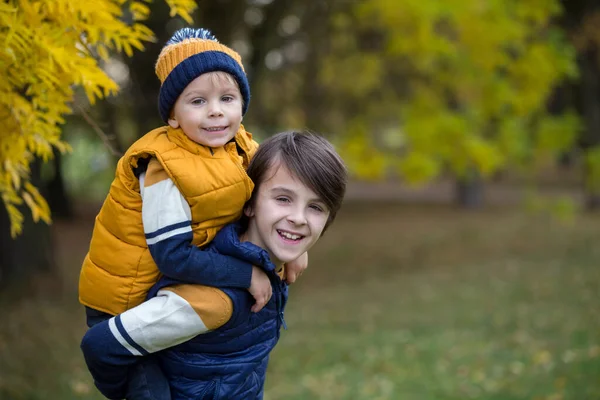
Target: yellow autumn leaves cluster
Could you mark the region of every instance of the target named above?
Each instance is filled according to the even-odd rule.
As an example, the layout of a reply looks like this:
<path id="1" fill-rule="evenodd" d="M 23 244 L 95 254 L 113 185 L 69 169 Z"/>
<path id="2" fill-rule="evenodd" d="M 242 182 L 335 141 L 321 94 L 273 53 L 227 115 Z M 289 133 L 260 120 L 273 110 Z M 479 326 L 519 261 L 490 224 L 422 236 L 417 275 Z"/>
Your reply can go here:
<path id="1" fill-rule="evenodd" d="M 36 156 L 46 161 L 52 157 L 54 147 L 63 153 L 70 148 L 61 138 L 61 125 L 64 121 L 64 115 L 70 113 L 75 91 L 81 87 L 90 102 L 116 93 L 119 87 L 100 67 L 99 62 L 114 53 L 122 53 L 131 56 L 134 50 L 143 50 L 144 43 L 153 40 L 153 32 L 141 23 L 150 15 L 149 0 L 130 1 L 122 0 L 73 1 L 69 0 L 9 0 L 0 3 L 0 70 L 4 72 L 0 84 L 0 124 L 3 128 L 0 138 L 0 195 L 10 217 L 12 237 L 20 234 L 23 218 L 19 206 L 24 203 L 31 209 L 34 220 L 50 221 L 50 211 L 46 202 L 35 187 L 29 183 L 30 164 Z M 191 13 L 196 7 L 194 0 L 165 0 L 171 8 L 171 14 L 180 16 L 191 24 Z"/>
<path id="2" fill-rule="evenodd" d="M 536 158 L 571 147 L 580 128 L 580 122 L 574 111 L 552 116 L 547 109 L 547 103 L 555 86 L 578 75 L 574 48 L 553 21 L 562 12 L 559 0 L 522 1 L 508 0 L 487 2 L 476 0 L 451 0 L 440 2 L 416 0 L 366 0 L 354 4 L 351 13 L 340 13 L 332 23 L 332 46 L 324 62 L 320 78 L 327 91 L 332 91 L 361 111 L 343 121 L 346 125 L 338 130 L 348 133 L 342 146 L 346 159 L 359 165 L 358 176 L 371 177 L 395 171 L 408 182 L 427 182 L 447 170 L 457 177 L 467 176 L 474 171 L 485 177 L 501 169 L 515 165 L 532 164 Z M 371 147 L 368 152 L 357 150 L 364 146 Z M 381 158 L 376 162 L 368 162 L 369 157 Z"/>

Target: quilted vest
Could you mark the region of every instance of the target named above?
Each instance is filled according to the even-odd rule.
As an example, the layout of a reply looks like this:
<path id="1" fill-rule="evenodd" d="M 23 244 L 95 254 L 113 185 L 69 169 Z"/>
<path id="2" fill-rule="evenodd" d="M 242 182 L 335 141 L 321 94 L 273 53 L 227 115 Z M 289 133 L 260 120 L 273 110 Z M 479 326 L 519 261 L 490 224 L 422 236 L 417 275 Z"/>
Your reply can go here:
<path id="1" fill-rule="evenodd" d="M 221 227 L 240 218 L 245 202 L 250 198 L 254 185 L 245 171 L 258 146 L 252 139 L 252 135 L 241 126 L 233 141 L 220 148 L 209 148 L 193 142 L 180 130 L 165 126 L 151 131 L 133 144 L 119 161 L 108 195 L 96 219 L 89 250 L 82 265 L 79 284 L 79 300 L 84 305 L 114 315 L 121 313 L 143 302 L 150 288 L 158 281 L 160 273 L 148 249 L 144 233 L 141 213 L 142 205 L 137 169 L 152 157 L 157 159 L 189 204 L 192 216 L 193 245 L 203 246 L 210 242 Z"/>

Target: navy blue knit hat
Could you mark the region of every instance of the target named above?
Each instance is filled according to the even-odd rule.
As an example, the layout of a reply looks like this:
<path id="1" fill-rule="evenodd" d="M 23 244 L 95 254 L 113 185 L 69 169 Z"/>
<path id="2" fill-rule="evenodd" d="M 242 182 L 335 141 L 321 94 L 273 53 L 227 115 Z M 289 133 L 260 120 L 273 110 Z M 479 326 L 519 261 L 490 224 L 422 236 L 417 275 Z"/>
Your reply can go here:
<path id="1" fill-rule="evenodd" d="M 159 111 L 163 121 L 168 122 L 171 111 L 177 99 L 189 83 L 204 73 L 219 71 L 225 72 L 233 76 L 238 83 L 243 101 L 242 116 L 246 113 L 250 100 L 250 87 L 239 54 L 230 48 L 218 42 L 216 38 L 210 31 L 203 29 L 184 28 L 177 31 L 167 43 L 160 53 L 155 67 L 155 71 L 161 82 L 159 97 Z"/>

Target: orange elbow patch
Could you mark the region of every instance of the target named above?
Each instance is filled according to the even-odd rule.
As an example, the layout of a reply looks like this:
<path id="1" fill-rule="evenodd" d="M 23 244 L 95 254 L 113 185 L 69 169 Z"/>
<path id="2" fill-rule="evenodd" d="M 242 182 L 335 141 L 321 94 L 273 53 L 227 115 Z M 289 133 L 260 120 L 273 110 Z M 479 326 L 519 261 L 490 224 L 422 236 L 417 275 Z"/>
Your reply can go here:
<path id="1" fill-rule="evenodd" d="M 233 311 L 233 303 L 229 296 L 225 294 L 222 290 L 212 287 L 200 285 L 184 284 L 165 288 L 164 290 L 170 290 L 186 300 L 200 317 L 209 330 L 214 330 L 224 325 L 231 318 Z"/>

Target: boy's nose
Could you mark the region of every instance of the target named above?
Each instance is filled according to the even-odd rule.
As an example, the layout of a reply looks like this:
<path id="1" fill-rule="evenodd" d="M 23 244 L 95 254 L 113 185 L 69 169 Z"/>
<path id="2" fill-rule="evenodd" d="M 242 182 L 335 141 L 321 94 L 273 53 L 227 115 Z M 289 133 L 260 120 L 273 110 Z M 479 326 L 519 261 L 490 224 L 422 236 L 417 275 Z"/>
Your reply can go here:
<path id="1" fill-rule="evenodd" d="M 222 116 L 223 114 L 223 112 L 219 104 L 218 103 L 216 104 L 212 104 L 210 105 L 209 114 L 211 116 Z"/>
<path id="2" fill-rule="evenodd" d="M 287 220 L 296 225 L 303 225 L 307 223 L 306 217 L 303 209 L 299 207 L 295 208 L 289 212 Z"/>

